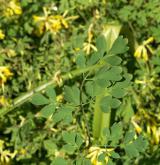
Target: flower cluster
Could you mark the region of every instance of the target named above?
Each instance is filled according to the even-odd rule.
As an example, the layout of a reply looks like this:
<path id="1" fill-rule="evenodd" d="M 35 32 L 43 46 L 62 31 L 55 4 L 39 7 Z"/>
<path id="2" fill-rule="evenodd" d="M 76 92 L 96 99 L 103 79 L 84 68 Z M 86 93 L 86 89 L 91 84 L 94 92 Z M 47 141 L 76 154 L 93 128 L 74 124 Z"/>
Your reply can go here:
<path id="1" fill-rule="evenodd" d="M 144 60 L 144 61 L 148 61 L 149 60 L 149 56 L 153 54 L 153 50 L 152 50 L 151 46 L 148 45 L 154 41 L 154 39 L 155 38 L 151 37 L 150 38 L 143 42 L 143 44 L 138 46 L 134 54 L 134 55 L 136 58 L 140 58 Z"/>
<path id="2" fill-rule="evenodd" d="M 9 17 L 15 15 L 21 15 L 22 13 L 22 9 L 18 0 L 12 0 L 10 1 L 8 3 L 6 2 L 4 2 L 5 9 L 4 7 L 3 12 L 4 16 Z"/>
<path id="3" fill-rule="evenodd" d="M 88 35 L 87 42 L 84 42 L 83 46 L 83 50 L 87 53 L 85 54 L 90 54 L 91 50 L 94 49 L 92 50 L 97 51 L 97 49 L 92 43 L 93 35 L 92 31 L 93 27 L 93 25 L 92 23 L 89 27 L 88 31 Z"/>
<path id="4" fill-rule="evenodd" d="M 41 36 L 44 32 L 49 31 L 53 33 L 57 33 L 58 32 L 63 28 L 67 28 L 69 27 L 68 22 L 68 20 L 72 19 L 76 19 L 77 18 L 76 16 L 70 17 L 65 18 L 65 17 L 67 13 L 67 12 L 62 15 L 50 15 L 50 11 L 48 10 L 44 7 L 43 9 L 44 13 L 44 16 L 38 16 L 34 15 L 33 17 L 35 24 L 36 22 L 37 28 L 36 34 L 39 36 Z"/>
<path id="5" fill-rule="evenodd" d="M 2 140 L 0 140 L 0 164 L 3 165 L 9 165 L 9 164 L 12 158 L 13 159 L 16 155 L 16 151 L 12 153 L 8 150 L 4 149 L 4 141 Z"/>
<path id="6" fill-rule="evenodd" d="M 110 152 L 114 150 L 113 148 L 108 149 L 106 148 L 94 147 L 90 147 L 89 150 L 89 155 L 88 153 L 87 158 L 91 159 L 91 163 L 94 165 L 103 165 L 103 163 L 99 161 L 98 162 L 98 158 L 101 154 L 106 153 L 105 159 L 105 163 L 107 164 L 109 160 Z"/>
<path id="7" fill-rule="evenodd" d="M 150 111 L 150 113 L 145 111 L 144 109 L 140 109 L 141 113 L 139 113 L 135 114 L 132 118 L 132 123 L 134 127 L 136 132 L 139 134 L 143 131 L 142 127 L 144 126 L 146 129 L 146 131 L 145 131 L 150 138 L 151 139 L 151 143 L 154 144 L 159 144 L 160 142 L 160 131 L 158 115 L 152 114 Z"/>

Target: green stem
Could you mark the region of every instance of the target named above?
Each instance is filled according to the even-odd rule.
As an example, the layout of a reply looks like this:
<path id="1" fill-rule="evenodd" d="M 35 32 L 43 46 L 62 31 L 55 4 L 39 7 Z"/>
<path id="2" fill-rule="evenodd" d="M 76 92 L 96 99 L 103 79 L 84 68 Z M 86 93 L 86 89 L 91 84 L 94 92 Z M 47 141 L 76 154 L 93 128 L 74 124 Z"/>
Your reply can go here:
<path id="1" fill-rule="evenodd" d="M 93 124 L 93 136 L 96 140 L 100 141 L 101 145 L 104 145 L 105 144 L 105 140 L 106 140 L 103 134 L 103 132 L 105 128 L 109 128 L 110 126 L 110 124 L 111 112 L 106 113 L 102 112 L 101 108 L 100 107 L 100 102 L 103 97 L 106 96 L 107 92 L 105 90 L 103 91 L 102 91 L 100 95 L 96 96 L 94 108 Z"/>
<path id="2" fill-rule="evenodd" d="M 30 99 L 35 93 L 40 92 L 46 89 L 48 86 L 53 85 L 54 87 L 58 86 L 58 84 L 56 80 L 54 79 L 50 80 L 49 82 L 45 83 L 30 91 L 25 93 L 25 94 L 16 98 L 12 101 L 12 104 L 7 107 L 5 107 L 1 109 L 0 110 L 0 117 L 5 115 L 13 110 L 17 107 L 21 105 Z M 91 66 L 85 67 L 87 68 L 78 69 L 74 70 L 69 73 L 67 73 L 61 76 L 61 78 L 63 81 L 63 82 L 73 78 L 89 71 L 93 71 L 98 69 L 105 65 L 105 63 L 99 63 Z"/>

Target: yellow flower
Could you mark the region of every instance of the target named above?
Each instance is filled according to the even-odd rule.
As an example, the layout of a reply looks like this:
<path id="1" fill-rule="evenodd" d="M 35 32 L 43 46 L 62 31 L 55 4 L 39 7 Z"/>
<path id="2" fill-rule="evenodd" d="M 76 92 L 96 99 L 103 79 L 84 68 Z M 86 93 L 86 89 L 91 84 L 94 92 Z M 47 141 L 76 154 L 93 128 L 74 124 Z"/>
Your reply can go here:
<path id="1" fill-rule="evenodd" d="M 13 74 L 9 69 L 9 68 L 4 66 L 0 66 L 0 84 L 2 87 L 4 91 L 4 84 L 7 80 L 7 79 L 13 75 Z"/>
<path id="2" fill-rule="evenodd" d="M 8 57 L 12 57 L 16 56 L 16 54 L 15 50 L 11 49 L 6 49 L 6 54 Z"/>
<path id="3" fill-rule="evenodd" d="M 151 54 L 152 55 L 153 54 L 153 50 L 152 50 L 151 46 L 148 45 L 154 41 L 154 39 L 155 38 L 151 37 L 150 38 L 143 42 L 143 44 L 138 46 L 134 54 L 134 55 L 136 58 L 140 58 L 144 60 L 144 61 L 148 61 Z"/>
<path id="4" fill-rule="evenodd" d="M 24 155 L 27 153 L 27 150 L 23 148 L 21 150 L 20 148 L 19 154 Z"/>
<path id="5" fill-rule="evenodd" d="M 4 106 L 8 105 L 8 103 L 5 97 L 4 96 L 0 96 L 0 106 Z"/>
<path id="6" fill-rule="evenodd" d="M 93 44 L 86 42 L 83 44 L 83 49 L 86 53 L 87 55 L 90 54 L 91 50 L 94 49 L 92 50 L 97 51 L 97 49 Z"/>
<path id="7" fill-rule="evenodd" d="M 56 99 L 57 102 L 62 102 L 64 98 L 62 94 L 61 94 L 57 96 Z"/>
<path id="8" fill-rule="evenodd" d="M 91 50 L 94 49 L 92 50 L 97 51 L 97 49 L 92 43 L 93 34 L 92 31 L 93 25 L 92 23 L 89 27 L 88 31 L 88 35 L 87 42 L 84 42 L 83 45 L 83 50 L 87 53 L 85 54 L 90 54 Z"/>
<path id="9" fill-rule="evenodd" d="M 0 52 L 1 53 L 2 53 L 9 57 L 13 57 L 17 55 L 16 54 L 15 50 L 8 48 L 4 48 L 6 49 L 2 49 Z"/>
<path id="10" fill-rule="evenodd" d="M 3 40 L 5 37 L 5 35 L 1 29 L 0 30 L 0 40 Z"/>
<path id="11" fill-rule="evenodd" d="M 98 161 L 98 158 L 100 154 L 105 153 L 106 153 L 105 160 L 105 164 L 107 164 L 109 159 L 110 152 L 114 150 L 113 148 L 108 149 L 106 148 L 94 147 L 90 147 L 89 150 L 89 154 L 87 155 L 87 159 L 88 157 L 91 161 L 92 165 L 103 165 L 103 163 Z"/>
<path id="12" fill-rule="evenodd" d="M 65 18 L 66 13 L 65 13 L 62 15 L 50 15 L 50 11 L 48 11 L 44 6 L 43 10 L 44 12 L 44 16 L 38 16 L 34 15 L 33 18 L 33 19 L 37 26 L 37 29 L 36 34 L 40 36 L 40 34 L 41 36 L 44 32 L 49 31 L 56 34 L 58 32 L 63 28 L 67 28 L 69 27 L 68 22 L 68 20 L 72 19 L 76 19 L 78 17 L 69 17 Z"/>
<path id="13" fill-rule="evenodd" d="M 150 128 L 152 132 L 152 143 L 156 144 L 157 146 L 159 144 L 160 140 L 160 128 L 156 128 L 158 127 L 155 125 L 151 125 Z"/>
<path id="14" fill-rule="evenodd" d="M 132 119 L 132 123 L 134 127 L 136 132 L 139 134 L 142 132 L 142 128 L 133 120 Z"/>
<path id="15" fill-rule="evenodd" d="M 9 150 L 4 149 L 5 146 L 4 145 L 5 142 L 2 140 L 0 140 L 0 164 L 3 165 L 9 165 L 9 164 L 11 160 L 12 159 L 16 156 L 17 152 L 15 150 L 12 154 Z"/>
<path id="16" fill-rule="evenodd" d="M 145 45 L 147 45 L 153 42 L 155 40 L 153 39 L 155 38 L 151 37 L 149 38 L 142 43 Z"/>
<path id="17" fill-rule="evenodd" d="M 160 142 L 160 130 L 159 123 L 158 114 L 154 114 L 150 112 L 145 112 L 147 111 L 143 109 L 139 109 L 139 111 L 140 113 L 135 114 L 132 118 L 132 123 L 135 128 L 135 129 L 138 134 L 142 132 L 142 131 L 146 133 L 149 136 L 150 140 L 151 143 L 154 144 L 158 145 Z M 143 127 L 143 131 L 142 129 Z"/>
<path id="18" fill-rule="evenodd" d="M 18 0 L 11 0 L 10 2 L 5 4 L 6 7 L 3 12 L 5 16 L 9 17 L 10 16 L 17 15 L 21 15 L 22 13 L 22 9 Z"/>

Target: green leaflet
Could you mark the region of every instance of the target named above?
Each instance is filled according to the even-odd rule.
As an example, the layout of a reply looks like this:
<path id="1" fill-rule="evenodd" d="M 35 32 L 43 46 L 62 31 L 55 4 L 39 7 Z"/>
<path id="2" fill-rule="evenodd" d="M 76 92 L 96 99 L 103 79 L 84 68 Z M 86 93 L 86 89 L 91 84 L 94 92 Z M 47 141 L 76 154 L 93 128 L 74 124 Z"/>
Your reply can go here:
<path id="1" fill-rule="evenodd" d="M 123 102 L 118 110 L 118 114 L 116 114 L 123 118 L 124 122 L 127 123 L 129 122 L 134 113 L 133 107 L 132 107 L 131 103 L 131 99 L 132 98 L 128 97 L 127 98 L 123 100 Z"/>
<path id="2" fill-rule="evenodd" d="M 76 143 L 75 142 L 76 133 L 74 132 L 64 132 L 62 136 L 64 141 L 67 143 L 72 144 Z"/>
<path id="3" fill-rule="evenodd" d="M 68 162 L 64 159 L 62 157 L 58 157 L 56 158 L 52 161 L 51 165 L 68 165 Z"/>
<path id="4" fill-rule="evenodd" d="M 40 114 L 41 116 L 47 118 L 52 115 L 55 111 L 56 105 L 54 103 L 50 103 L 52 104 L 47 105 L 43 108 L 41 109 Z"/>
<path id="5" fill-rule="evenodd" d="M 56 94 L 53 86 L 49 86 L 46 90 L 46 95 L 48 96 L 50 100 L 54 102 L 56 99 Z"/>
<path id="6" fill-rule="evenodd" d="M 122 88 L 116 87 L 118 88 L 113 88 L 111 92 L 112 93 L 110 94 L 116 98 L 121 98 L 125 96 L 126 92 L 127 91 L 123 88 Z"/>
<path id="7" fill-rule="evenodd" d="M 124 139 L 124 143 L 128 143 L 132 141 L 134 139 L 135 133 L 131 131 L 130 131 L 126 133 Z"/>
<path id="8" fill-rule="evenodd" d="M 105 140 L 105 144 L 108 144 L 108 142 L 111 142 L 109 143 L 111 146 L 116 146 L 121 138 L 122 138 L 123 134 L 123 129 L 122 124 L 121 122 L 117 123 L 116 122 L 109 128 L 106 127 L 103 131 L 103 135 Z"/>
<path id="9" fill-rule="evenodd" d="M 62 150 L 63 150 L 69 154 L 73 154 L 75 151 L 76 150 L 82 145 L 83 141 L 83 140 L 80 134 L 79 133 L 71 132 L 63 132 L 62 136 L 64 141 L 64 142 L 67 144 L 63 145 Z"/>
<path id="10" fill-rule="evenodd" d="M 49 103 L 49 101 L 46 97 L 39 93 L 35 94 L 32 98 L 31 103 L 35 105 L 44 105 Z"/>
<path id="11" fill-rule="evenodd" d="M 101 153 L 98 157 L 98 161 L 100 162 L 104 162 L 105 160 L 106 154 L 105 153 Z"/>
<path id="12" fill-rule="evenodd" d="M 71 104 L 78 105 L 80 104 L 80 92 L 78 88 L 78 87 L 75 86 L 71 87 L 65 86 L 64 89 L 64 96 L 65 100 L 71 103 Z"/>
<path id="13" fill-rule="evenodd" d="M 67 124 L 71 123 L 72 119 L 72 112 L 74 109 L 75 108 L 71 107 L 65 105 L 61 107 L 57 109 L 57 110 L 52 117 L 53 121 L 55 124 L 59 122 L 64 122 L 62 123 Z"/>
<path id="14" fill-rule="evenodd" d="M 107 45 L 106 40 L 104 36 L 105 35 L 100 35 L 96 40 L 96 46 L 98 50 L 99 58 L 102 58 L 103 56 L 106 51 L 106 43 Z"/>
<path id="15" fill-rule="evenodd" d="M 122 60 L 120 57 L 113 55 L 109 55 L 111 56 L 106 56 L 106 62 L 112 65 L 112 66 L 121 65 L 119 64 L 123 61 Z"/>
<path id="16" fill-rule="evenodd" d="M 41 109 L 40 113 L 40 117 L 41 116 L 45 118 L 46 118 L 50 117 L 55 111 L 56 105 L 56 94 L 53 86 L 48 86 L 50 87 L 46 88 L 45 94 L 47 95 L 45 96 L 40 93 L 35 94 L 32 98 L 31 101 L 32 104 L 37 105 L 46 105 Z"/>
<path id="17" fill-rule="evenodd" d="M 89 159 L 83 158 L 78 158 L 80 159 L 76 160 L 76 165 L 92 165 Z"/>
<path id="18" fill-rule="evenodd" d="M 57 148 L 58 148 L 54 141 L 52 139 L 48 139 L 43 141 L 44 147 L 47 151 L 48 155 L 51 155 L 56 152 Z"/>
<path id="19" fill-rule="evenodd" d="M 114 81 L 118 81 L 122 79 L 122 74 L 121 76 L 122 70 L 123 69 L 119 66 L 112 66 L 110 69 L 104 68 L 97 72 L 94 79 L 102 79 Z"/>
<path id="20" fill-rule="evenodd" d="M 81 52 L 77 55 L 76 60 L 77 67 L 82 68 L 84 68 L 86 65 L 86 58 L 84 54 L 84 52 Z"/>
<path id="21" fill-rule="evenodd" d="M 110 112 L 111 108 L 110 104 L 112 99 L 112 97 L 110 96 L 107 96 L 103 97 L 100 101 L 100 107 L 102 111 L 103 112 L 107 113 Z"/>
<path id="22" fill-rule="evenodd" d="M 87 65 L 89 65 L 89 66 L 94 64 L 98 61 L 100 57 L 99 58 L 99 53 L 98 52 L 94 52 L 91 56 L 87 61 Z"/>
<path id="23" fill-rule="evenodd" d="M 118 108 L 120 106 L 121 102 L 120 100 L 116 98 L 112 98 L 111 103 L 110 104 L 112 108 Z"/>
<path id="24" fill-rule="evenodd" d="M 127 155 L 132 158 L 135 157 L 136 157 L 142 152 L 144 152 L 147 146 L 148 145 L 146 140 L 141 136 L 139 136 L 136 140 L 132 141 L 129 143 L 125 144 L 124 148 Z"/>
<path id="25" fill-rule="evenodd" d="M 111 144 L 112 146 L 117 145 L 117 144 L 122 137 L 123 135 L 123 130 L 122 123 L 120 122 L 118 123 L 114 123 L 111 128 L 110 130 L 111 132 L 111 137 L 110 137 L 112 140 Z"/>
<path id="26" fill-rule="evenodd" d="M 113 151 L 111 153 L 111 157 L 116 159 L 120 158 L 120 155 L 117 153 Z"/>
<path id="27" fill-rule="evenodd" d="M 129 48 L 126 46 L 127 42 L 128 41 L 121 36 L 117 38 L 113 44 L 113 45 L 110 51 L 109 50 L 109 54 L 115 54 L 113 55 L 125 53 Z"/>

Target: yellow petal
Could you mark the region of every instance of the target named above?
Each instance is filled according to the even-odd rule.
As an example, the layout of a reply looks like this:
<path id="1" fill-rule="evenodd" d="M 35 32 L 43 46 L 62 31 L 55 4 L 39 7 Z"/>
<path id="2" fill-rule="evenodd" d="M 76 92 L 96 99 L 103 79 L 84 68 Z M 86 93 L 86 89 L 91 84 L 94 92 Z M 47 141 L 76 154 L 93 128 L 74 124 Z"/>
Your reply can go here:
<path id="1" fill-rule="evenodd" d="M 142 128 L 134 121 L 132 119 L 132 124 L 133 124 L 137 133 L 140 134 L 142 132 Z"/>
<path id="2" fill-rule="evenodd" d="M 146 45 L 153 42 L 155 40 L 153 39 L 155 38 L 152 37 L 148 38 L 145 42 L 144 40 L 143 44 Z"/>
<path id="3" fill-rule="evenodd" d="M 156 126 L 151 126 L 151 128 L 153 136 L 154 142 L 155 144 L 159 144 L 159 131 L 158 131 Z"/>
<path id="4" fill-rule="evenodd" d="M 2 40 L 6 37 L 5 36 L 2 30 L 0 28 L 0 40 Z"/>
<path id="5" fill-rule="evenodd" d="M 15 14 L 17 15 L 21 15 L 22 13 L 22 9 L 19 2 L 17 0 L 13 0 L 9 2 L 7 6 L 6 11 L 4 11 L 4 14 L 7 16 L 11 16 Z"/>
<path id="6" fill-rule="evenodd" d="M 33 18 L 35 22 L 44 21 L 46 19 L 44 17 L 40 17 L 40 16 L 33 15 Z"/>
<path id="7" fill-rule="evenodd" d="M 139 45 L 134 54 L 134 56 L 137 58 L 141 58 L 142 50 L 143 50 L 143 46 L 141 45 L 140 47 Z"/>
<path id="8" fill-rule="evenodd" d="M 61 20 L 64 27 L 67 28 L 69 27 L 67 21 L 63 19 Z"/>
<path id="9" fill-rule="evenodd" d="M 144 46 L 142 52 L 142 58 L 145 60 L 143 61 L 148 61 L 148 55 L 147 50 Z"/>
<path id="10" fill-rule="evenodd" d="M 8 104 L 8 103 L 5 97 L 4 96 L 0 96 L 0 105 L 5 106 Z"/>

